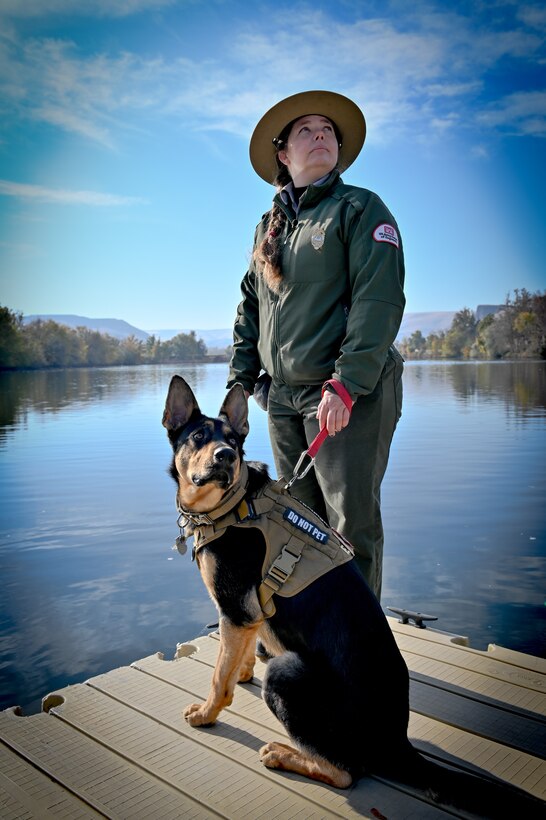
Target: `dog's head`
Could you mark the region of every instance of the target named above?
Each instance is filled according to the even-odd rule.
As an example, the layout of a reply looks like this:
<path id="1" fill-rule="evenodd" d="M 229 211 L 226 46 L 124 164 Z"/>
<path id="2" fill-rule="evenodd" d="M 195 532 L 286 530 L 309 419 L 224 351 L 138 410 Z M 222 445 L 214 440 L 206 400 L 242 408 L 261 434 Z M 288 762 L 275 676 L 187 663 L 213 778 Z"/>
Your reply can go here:
<path id="1" fill-rule="evenodd" d="M 178 484 L 178 500 L 181 507 L 197 512 L 207 512 L 217 507 L 223 496 L 238 481 L 243 455 L 243 444 L 249 430 L 248 421 L 248 403 L 242 386 L 237 384 L 228 392 L 217 418 L 204 416 L 190 387 L 180 376 L 173 376 L 169 388 L 162 423 L 166 427 L 174 452 L 170 473 Z"/>

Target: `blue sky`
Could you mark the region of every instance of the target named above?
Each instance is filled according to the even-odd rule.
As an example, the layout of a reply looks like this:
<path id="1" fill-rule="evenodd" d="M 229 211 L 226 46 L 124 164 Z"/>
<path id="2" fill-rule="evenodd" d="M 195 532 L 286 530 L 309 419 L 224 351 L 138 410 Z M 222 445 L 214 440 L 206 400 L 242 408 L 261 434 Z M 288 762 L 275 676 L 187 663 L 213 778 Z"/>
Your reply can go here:
<path id="1" fill-rule="evenodd" d="M 141 328 L 224 328 L 232 323 L 257 221 L 269 207 L 273 190 L 254 174 L 248 159 L 248 141 L 254 125 L 268 107 L 289 94 L 317 87 L 345 93 L 360 105 L 367 119 L 368 137 L 359 159 L 344 175 L 345 181 L 375 190 L 395 214 L 406 246 L 407 311 L 457 310 L 483 303 L 502 303 L 513 288 L 546 289 L 544 255 L 546 168 L 546 11 L 542 3 L 488 2 L 328 2 L 193 0 L 0 0 L 0 303 L 25 314 L 62 313 L 121 318 Z"/>

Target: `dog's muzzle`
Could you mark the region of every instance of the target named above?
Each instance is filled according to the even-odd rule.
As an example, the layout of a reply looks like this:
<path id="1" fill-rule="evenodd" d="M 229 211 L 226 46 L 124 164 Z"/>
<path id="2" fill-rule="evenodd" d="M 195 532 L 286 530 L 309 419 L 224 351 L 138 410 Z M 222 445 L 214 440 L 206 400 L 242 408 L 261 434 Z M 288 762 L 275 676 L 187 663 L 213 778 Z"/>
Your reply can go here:
<path id="1" fill-rule="evenodd" d="M 234 477 L 234 465 L 238 457 L 237 453 L 232 447 L 223 446 L 214 451 L 212 462 L 206 471 L 200 473 L 196 473 L 191 476 L 194 485 L 201 486 L 211 482 L 217 483 L 222 489 L 226 489 L 233 483 Z"/>

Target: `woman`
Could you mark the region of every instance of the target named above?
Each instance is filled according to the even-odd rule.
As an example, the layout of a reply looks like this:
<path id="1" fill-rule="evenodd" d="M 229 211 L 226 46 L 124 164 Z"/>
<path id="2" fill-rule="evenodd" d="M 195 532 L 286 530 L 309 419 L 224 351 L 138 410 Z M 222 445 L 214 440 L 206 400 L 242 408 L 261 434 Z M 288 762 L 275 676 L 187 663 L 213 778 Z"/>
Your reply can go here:
<path id="1" fill-rule="evenodd" d="M 380 487 L 387 464 L 392 435 L 401 412 L 402 359 L 393 346 L 404 310 L 404 262 L 398 226 L 382 201 L 371 191 L 344 184 L 339 175 L 357 158 L 365 138 L 365 120 L 359 108 L 345 96 L 325 91 L 309 91 L 286 98 L 269 110 L 256 126 L 250 142 L 250 159 L 257 174 L 277 188 L 272 207 L 257 227 L 251 265 L 242 283 L 242 298 L 234 325 L 234 343 L 228 387 L 239 381 L 251 395 L 262 369 L 272 378 L 267 405 L 271 443 L 278 475 L 290 479 L 297 460 L 324 425 L 330 434 L 316 456 L 315 468 L 293 486 L 294 494 L 317 512 L 353 544 L 360 569 L 378 599 L 381 591 L 383 536 L 380 508 Z M 351 412 L 332 386 L 329 380 L 339 381 L 348 392 L 353 405 Z"/>

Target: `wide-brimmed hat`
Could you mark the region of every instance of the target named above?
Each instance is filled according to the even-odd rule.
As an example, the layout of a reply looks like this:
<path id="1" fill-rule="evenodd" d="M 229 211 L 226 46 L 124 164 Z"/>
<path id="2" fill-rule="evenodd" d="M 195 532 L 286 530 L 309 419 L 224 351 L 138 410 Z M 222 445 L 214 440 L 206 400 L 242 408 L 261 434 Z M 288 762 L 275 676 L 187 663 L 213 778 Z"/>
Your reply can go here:
<path id="1" fill-rule="evenodd" d="M 338 167 L 342 171 L 349 167 L 357 157 L 364 143 L 366 132 L 365 119 L 359 107 L 348 98 L 335 92 L 317 90 L 299 93 L 283 99 L 266 112 L 257 124 L 251 137 L 249 150 L 251 163 L 254 169 L 265 181 L 272 183 L 278 172 L 276 157 L 277 150 L 273 142 L 287 125 L 302 116 L 315 114 L 325 116 L 334 122 L 341 136 L 341 146 L 339 150 Z"/>

